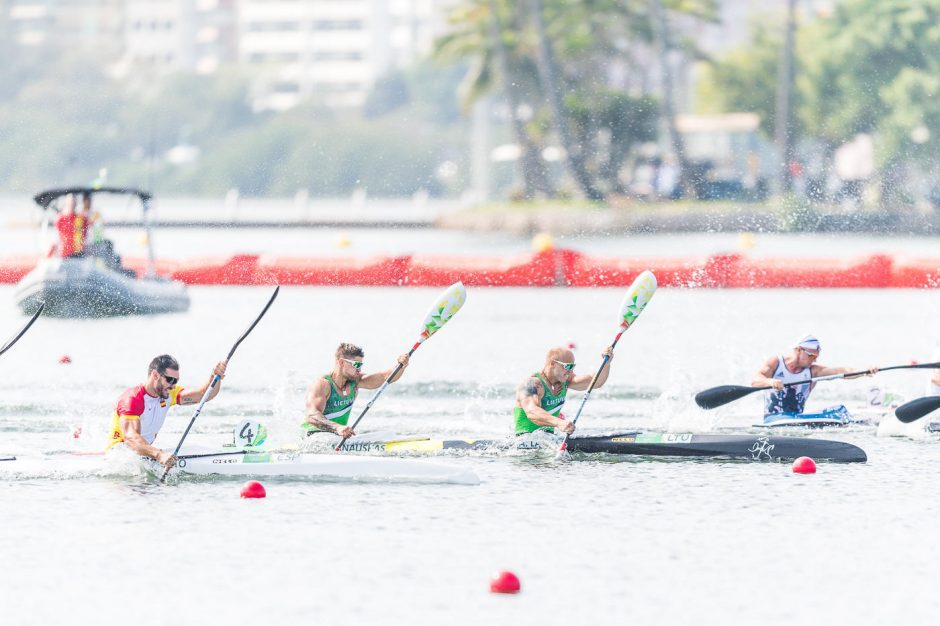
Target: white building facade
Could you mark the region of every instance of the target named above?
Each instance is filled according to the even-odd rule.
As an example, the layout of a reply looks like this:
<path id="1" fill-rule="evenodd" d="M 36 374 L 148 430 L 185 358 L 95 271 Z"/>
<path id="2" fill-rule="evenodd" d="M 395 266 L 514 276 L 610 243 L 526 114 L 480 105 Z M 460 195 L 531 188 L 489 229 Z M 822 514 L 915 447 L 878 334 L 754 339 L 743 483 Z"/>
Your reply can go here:
<path id="1" fill-rule="evenodd" d="M 434 39 L 444 32 L 447 6 L 454 4 L 453 0 L 240 0 L 238 16 L 239 62 L 257 69 L 261 87 L 255 104 L 258 108 L 280 110 L 291 108 L 307 98 L 332 107 L 357 107 L 362 105 L 375 82 L 387 72 L 407 66 L 430 52 Z"/>

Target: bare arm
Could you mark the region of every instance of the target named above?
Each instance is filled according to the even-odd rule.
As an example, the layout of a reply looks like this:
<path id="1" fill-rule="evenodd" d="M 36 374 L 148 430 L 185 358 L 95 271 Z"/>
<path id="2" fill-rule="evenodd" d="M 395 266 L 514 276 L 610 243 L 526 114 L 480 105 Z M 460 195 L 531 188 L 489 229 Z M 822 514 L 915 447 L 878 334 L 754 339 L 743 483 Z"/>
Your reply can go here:
<path id="1" fill-rule="evenodd" d="M 355 434 L 352 428 L 327 419 L 323 412 L 330 393 L 330 385 L 327 380 L 320 378 L 309 385 L 305 398 L 306 418 L 307 423 L 320 429 L 334 433 L 341 437 L 350 437 Z"/>
<path id="2" fill-rule="evenodd" d="M 574 432 L 574 425 L 563 419 L 554 416 L 541 408 L 540 403 L 544 393 L 544 389 L 538 378 L 530 377 L 517 388 L 516 396 L 518 404 L 525 411 L 527 418 L 538 426 L 555 427 L 569 433 Z"/>
<path id="3" fill-rule="evenodd" d="M 166 451 L 161 450 L 150 444 L 142 437 L 140 430 L 140 418 L 121 419 L 121 427 L 124 437 L 124 443 L 135 453 L 155 460 L 163 464 L 169 469 L 176 463 L 176 457 Z"/>
<path id="4" fill-rule="evenodd" d="M 365 389 L 375 389 L 380 387 L 391 375 L 395 368 L 389 370 L 375 373 L 363 376 L 359 383 L 359 387 Z M 397 359 L 397 363 L 403 365 L 389 382 L 393 383 L 399 380 L 402 376 L 409 363 L 409 356 L 406 353 Z"/>
<path id="5" fill-rule="evenodd" d="M 770 388 L 780 390 L 784 389 L 782 380 L 772 378 L 778 364 L 778 357 L 771 357 L 765 363 L 762 368 L 757 371 L 754 378 L 751 383 L 751 387 Z"/>
<path id="6" fill-rule="evenodd" d="M 220 381 L 215 386 L 209 396 L 208 400 L 211 400 L 218 395 L 221 387 L 221 379 L 224 379 L 226 368 L 226 361 L 221 361 L 214 367 L 211 378 L 201 388 L 186 390 L 180 393 L 178 400 L 179 405 L 185 405 L 194 404 L 200 401 L 216 375 L 220 376 Z"/>
<path id="7" fill-rule="evenodd" d="M 814 377 L 828 376 L 842 374 L 847 374 L 860 371 L 858 369 L 848 368 L 838 368 L 819 365 L 813 365 L 811 369 L 813 378 Z M 846 380 L 868 375 L 874 375 L 878 370 L 877 366 L 866 370 L 861 373 L 854 376 L 846 376 Z"/>
<path id="8" fill-rule="evenodd" d="M 600 373 L 594 389 L 602 387 L 609 377 L 610 367 L 613 357 L 613 349 L 609 347 L 601 356 L 607 355 L 609 357 Z M 594 375 L 575 375 L 567 386 L 571 389 L 581 391 L 586 390 L 590 387 L 590 383 Z"/>

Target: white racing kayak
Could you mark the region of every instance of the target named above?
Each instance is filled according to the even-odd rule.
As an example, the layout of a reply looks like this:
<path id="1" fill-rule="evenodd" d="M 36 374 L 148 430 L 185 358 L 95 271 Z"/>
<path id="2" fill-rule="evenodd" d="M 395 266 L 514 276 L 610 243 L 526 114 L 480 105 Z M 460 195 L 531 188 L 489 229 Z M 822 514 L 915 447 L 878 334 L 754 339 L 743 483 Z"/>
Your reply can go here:
<path id="1" fill-rule="evenodd" d="M 394 482 L 439 483 L 474 485 L 481 483 L 479 477 L 471 470 L 454 465 L 420 460 L 383 457 L 367 457 L 338 454 L 288 453 L 270 453 L 243 450 L 238 452 L 211 452 L 181 456 L 177 467 L 169 475 L 181 478 L 190 475 L 204 476 L 257 477 L 286 477 L 334 480 L 374 480 Z M 42 477 L 61 478 L 91 476 L 122 476 L 146 473 L 162 473 L 162 467 L 151 461 L 122 454 L 114 455 L 81 456 L 61 455 L 28 458 L 0 457 L 0 476 L 13 477 Z"/>
<path id="2" fill-rule="evenodd" d="M 251 477 L 256 476 L 297 476 L 340 479 L 360 479 L 476 485 L 480 483 L 479 477 L 471 470 L 450 464 L 398 458 L 354 456 L 333 453 L 321 454 L 293 452 L 289 453 L 275 453 L 243 451 L 190 456 L 182 455 L 177 466 L 170 474 L 214 475 Z"/>

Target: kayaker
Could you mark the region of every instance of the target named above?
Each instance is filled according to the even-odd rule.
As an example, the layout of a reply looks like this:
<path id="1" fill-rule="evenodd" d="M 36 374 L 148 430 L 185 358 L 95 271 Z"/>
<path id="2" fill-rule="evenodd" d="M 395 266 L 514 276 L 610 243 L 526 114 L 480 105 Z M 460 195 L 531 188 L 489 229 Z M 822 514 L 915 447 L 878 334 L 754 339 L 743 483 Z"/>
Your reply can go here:
<path id="1" fill-rule="evenodd" d="M 574 373 L 575 364 L 574 353 L 567 347 L 555 347 L 548 351 L 543 368 L 526 379 L 516 390 L 516 401 L 514 409 L 515 434 L 520 435 L 530 433 L 538 430 L 549 431 L 553 429 L 569 434 L 574 432 L 576 426 L 565 419 L 561 412 L 568 389 L 583 391 L 588 389 L 592 379 L 592 375 L 578 375 Z M 609 375 L 613 352 L 612 348 L 608 348 L 603 354 L 609 356 L 608 366 L 603 369 L 594 388 L 603 387 Z"/>
<path id="2" fill-rule="evenodd" d="M 367 374 L 363 374 L 364 352 L 360 347 L 350 343 L 341 343 L 336 350 L 334 368 L 330 373 L 316 379 L 309 386 L 305 396 L 306 418 L 303 425 L 308 436 L 320 432 L 331 432 L 341 437 L 347 438 L 356 435 L 348 423 L 349 417 L 359 389 L 378 389 L 391 374 L 393 370 Z M 396 361 L 403 366 L 390 382 L 394 383 L 401 378 L 409 362 L 409 354 L 402 354 Z"/>
<path id="3" fill-rule="evenodd" d="M 784 383 L 806 381 L 811 378 L 839 374 L 846 374 L 857 370 L 824 366 L 817 363 L 821 348 L 821 342 L 813 335 L 807 335 L 795 342 L 791 355 L 770 357 L 756 374 L 750 385 L 757 387 L 768 387 L 765 397 L 764 417 L 784 413 L 797 415 L 804 411 L 805 405 L 815 384 L 809 383 L 785 387 Z M 878 372 L 878 367 L 869 368 L 865 375 L 872 375 Z M 855 378 L 859 376 L 846 377 Z"/>
<path id="4" fill-rule="evenodd" d="M 186 390 L 178 384 L 180 375 L 178 362 L 171 355 L 161 355 L 154 358 L 149 365 L 146 383 L 128 389 L 120 396 L 113 414 L 112 433 L 108 448 L 122 443 L 139 455 L 151 458 L 161 463 L 168 469 L 174 466 L 177 459 L 171 452 L 162 450 L 152 445 L 164 422 L 169 408 L 175 405 L 186 405 L 198 403 L 209 387 L 213 376 L 225 377 L 226 361 L 221 361 L 214 366 L 210 379 L 201 388 Z M 213 399 L 219 393 L 221 382 L 212 389 L 209 399 Z"/>

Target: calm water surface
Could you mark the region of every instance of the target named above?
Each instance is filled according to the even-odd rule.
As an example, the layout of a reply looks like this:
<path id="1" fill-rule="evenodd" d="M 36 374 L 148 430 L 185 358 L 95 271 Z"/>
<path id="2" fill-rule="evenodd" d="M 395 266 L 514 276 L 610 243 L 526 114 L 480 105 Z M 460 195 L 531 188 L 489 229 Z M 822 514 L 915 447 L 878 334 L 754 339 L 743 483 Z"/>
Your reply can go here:
<path id="1" fill-rule="evenodd" d="M 877 438 L 870 428 L 823 434 L 864 447 L 871 461 L 856 465 L 820 464 L 817 475 L 794 476 L 788 465 L 605 458 L 558 463 L 532 457 L 466 454 L 444 460 L 473 468 L 484 482 L 476 487 L 267 480 L 268 499 L 248 502 L 238 498 L 239 481 L 203 480 L 163 486 L 144 476 L 1 479 L 0 484 L 0 612 L 3 624 L 206 624 L 438 624 L 933 623 L 940 606 L 933 589 L 940 573 L 936 552 L 938 441 Z M 822 337 L 824 362 L 863 368 L 926 359 L 934 348 L 940 303 L 933 291 L 704 291 L 663 289 L 619 344 L 609 384 L 592 396 L 579 423 L 586 433 L 639 428 L 694 432 L 746 430 L 761 410 L 758 396 L 709 412 L 697 410 L 692 393 L 715 384 L 745 383 L 759 363 L 808 331 Z M 184 384 L 200 384 L 268 297 L 268 288 L 192 288 L 193 309 L 185 315 L 74 322 L 43 318 L 0 362 L 0 454 L 100 449 L 115 399 L 124 388 L 142 382 L 150 357 L 168 351 L 181 361 Z M 539 368 L 548 346 L 574 341 L 579 371 L 592 372 L 617 329 L 618 289 L 475 289 L 457 318 L 418 351 L 404 379 L 389 389 L 359 429 L 491 437 L 509 433 L 513 387 L 523 376 Z M 194 443 L 221 444 L 242 417 L 266 421 L 274 446 L 296 444 L 306 382 L 330 369 L 332 351 L 341 339 L 364 345 L 367 370 L 388 368 L 411 344 L 436 289 L 286 288 L 263 322 L 238 350 L 219 398 L 207 406 L 192 435 Z M 873 383 L 912 399 L 924 389 L 925 374 L 903 370 L 864 380 L 821 383 L 810 408 L 841 402 L 860 409 Z M 506 598 L 488 593 L 490 574 L 505 567 L 520 575 L 524 593 Z M 25 321 L 12 306 L 12 287 L 0 287 L 0 341 Z M 190 415 L 175 409 L 157 443 L 172 448 Z"/>

